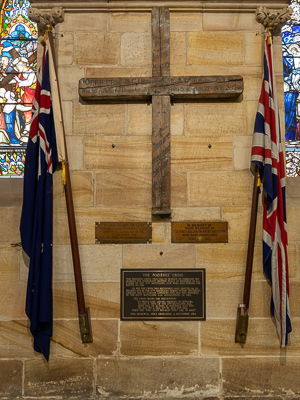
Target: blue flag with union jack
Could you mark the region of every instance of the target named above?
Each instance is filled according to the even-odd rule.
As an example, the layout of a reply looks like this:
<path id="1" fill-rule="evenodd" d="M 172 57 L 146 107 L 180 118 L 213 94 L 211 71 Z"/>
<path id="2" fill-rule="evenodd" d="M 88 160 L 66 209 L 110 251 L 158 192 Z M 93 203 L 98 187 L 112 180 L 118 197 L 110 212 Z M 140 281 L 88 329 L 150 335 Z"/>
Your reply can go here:
<path id="1" fill-rule="evenodd" d="M 260 176 L 263 184 L 263 199 L 264 203 L 263 218 L 263 260 L 264 272 L 272 287 L 271 306 L 271 312 L 274 317 L 281 348 L 288 344 L 288 335 L 292 330 L 291 325 L 289 303 L 288 247 L 286 216 L 285 183 L 285 169 L 284 154 L 282 148 L 275 76 L 273 68 L 273 61 L 272 38 L 269 45 L 267 39 L 265 43 L 264 64 L 264 74 L 261 93 L 256 118 L 254 130 L 251 161 L 259 167 Z"/>
<path id="2" fill-rule="evenodd" d="M 52 293 L 52 243 L 53 196 L 52 192 L 53 176 L 58 160 L 55 129 L 52 108 L 50 82 L 49 67 L 49 56 L 48 47 L 45 46 L 42 64 L 38 74 L 37 86 L 32 110 L 33 115 L 29 138 L 26 155 L 24 180 L 23 203 L 20 228 L 22 249 L 29 258 L 29 267 L 26 302 L 26 313 L 30 321 L 30 329 L 34 339 L 34 349 L 42 353 L 47 360 L 49 359 L 50 341 L 52 334 L 53 316 Z"/>

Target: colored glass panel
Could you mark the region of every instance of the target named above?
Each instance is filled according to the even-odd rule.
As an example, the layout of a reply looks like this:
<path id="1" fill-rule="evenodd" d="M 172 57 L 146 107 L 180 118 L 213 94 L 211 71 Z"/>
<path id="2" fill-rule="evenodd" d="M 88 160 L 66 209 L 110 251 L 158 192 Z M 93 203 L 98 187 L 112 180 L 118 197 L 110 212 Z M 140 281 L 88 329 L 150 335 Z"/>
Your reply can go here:
<path id="1" fill-rule="evenodd" d="M 293 10 L 292 18 L 282 29 L 283 70 L 284 80 L 284 93 L 285 115 L 285 137 L 286 159 L 286 175 L 292 177 L 300 176 L 300 89 L 300 3 L 299 5 L 300 0 L 292 0 L 290 6 Z"/>
<path id="2" fill-rule="evenodd" d="M 2 7 L 0 25 L 1 25 L 0 46 L 0 176 L 22 176 L 24 171 L 25 151 L 32 118 L 32 106 L 36 85 L 37 53 L 37 38 L 38 36 L 36 24 L 29 20 L 27 11 L 30 6 L 29 0 L 5 0 Z"/>

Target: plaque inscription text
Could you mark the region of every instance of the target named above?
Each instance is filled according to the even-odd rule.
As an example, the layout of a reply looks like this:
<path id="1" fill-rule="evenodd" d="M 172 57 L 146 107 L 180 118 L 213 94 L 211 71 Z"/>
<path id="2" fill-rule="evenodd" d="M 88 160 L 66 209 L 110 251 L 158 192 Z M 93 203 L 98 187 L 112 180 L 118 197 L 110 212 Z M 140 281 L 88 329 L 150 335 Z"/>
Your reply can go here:
<path id="1" fill-rule="evenodd" d="M 152 222 L 98 222 L 95 225 L 95 242 L 102 244 L 129 244 L 148 243 L 152 242 Z"/>
<path id="2" fill-rule="evenodd" d="M 228 222 L 172 222 L 171 224 L 172 238 L 171 236 L 172 243 L 228 243 Z"/>
<path id="3" fill-rule="evenodd" d="M 132 269 L 121 269 L 121 320 L 205 320 L 206 316 L 205 297 L 205 269 L 144 269 L 140 270 Z"/>

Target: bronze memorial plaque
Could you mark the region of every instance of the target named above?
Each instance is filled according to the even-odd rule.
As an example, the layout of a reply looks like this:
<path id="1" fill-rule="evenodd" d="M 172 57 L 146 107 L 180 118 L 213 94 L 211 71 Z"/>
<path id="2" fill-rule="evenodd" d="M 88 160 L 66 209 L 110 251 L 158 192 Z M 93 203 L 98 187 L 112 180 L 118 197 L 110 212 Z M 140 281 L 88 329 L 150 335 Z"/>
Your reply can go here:
<path id="1" fill-rule="evenodd" d="M 171 222 L 171 239 L 172 243 L 228 243 L 228 222 Z"/>
<path id="2" fill-rule="evenodd" d="M 205 269 L 121 269 L 121 320 L 206 320 L 206 298 Z"/>
<path id="3" fill-rule="evenodd" d="M 95 227 L 95 242 L 101 244 L 129 244 L 148 243 L 152 243 L 152 223 L 150 222 L 96 222 Z"/>

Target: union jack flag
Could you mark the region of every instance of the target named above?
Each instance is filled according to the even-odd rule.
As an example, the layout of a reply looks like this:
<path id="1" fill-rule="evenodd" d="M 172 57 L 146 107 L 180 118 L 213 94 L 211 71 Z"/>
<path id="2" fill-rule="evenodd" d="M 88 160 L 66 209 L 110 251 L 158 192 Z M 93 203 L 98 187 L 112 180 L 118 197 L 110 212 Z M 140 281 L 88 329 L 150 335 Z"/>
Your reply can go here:
<path id="1" fill-rule="evenodd" d="M 24 179 L 23 204 L 20 228 L 22 248 L 25 254 L 24 258 L 29 259 L 29 267 L 26 303 L 26 313 L 30 321 L 30 329 L 34 339 L 34 349 L 42 353 L 47 360 L 49 359 L 50 341 L 52 334 L 53 317 L 52 304 L 52 241 L 53 193 L 52 195 L 53 176 L 58 160 L 57 144 L 52 105 L 52 100 L 50 80 L 51 70 L 53 61 L 48 46 L 45 46 L 42 64 L 38 74 L 37 85 L 33 107 L 33 117 L 30 132 L 26 155 Z"/>
<path id="2" fill-rule="evenodd" d="M 274 317 L 277 331 L 280 341 L 280 347 L 285 347 L 288 342 L 288 334 L 292 330 L 291 325 L 289 305 L 288 249 L 286 218 L 285 179 L 285 169 L 284 154 L 282 149 L 278 106 L 276 90 L 276 82 L 273 67 L 273 61 L 272 38 L 269 46 L 266 38 L 264 58 L 264 74 L 261 93 L 256 118 L 254 130 L 251 162 L 259 167 L 260 176 L 263 183 L 263 199 L 264 203 L 263 218 L 263 260 L 264 272 L 272 287 L 271 306 L 271 312 Z"/>

